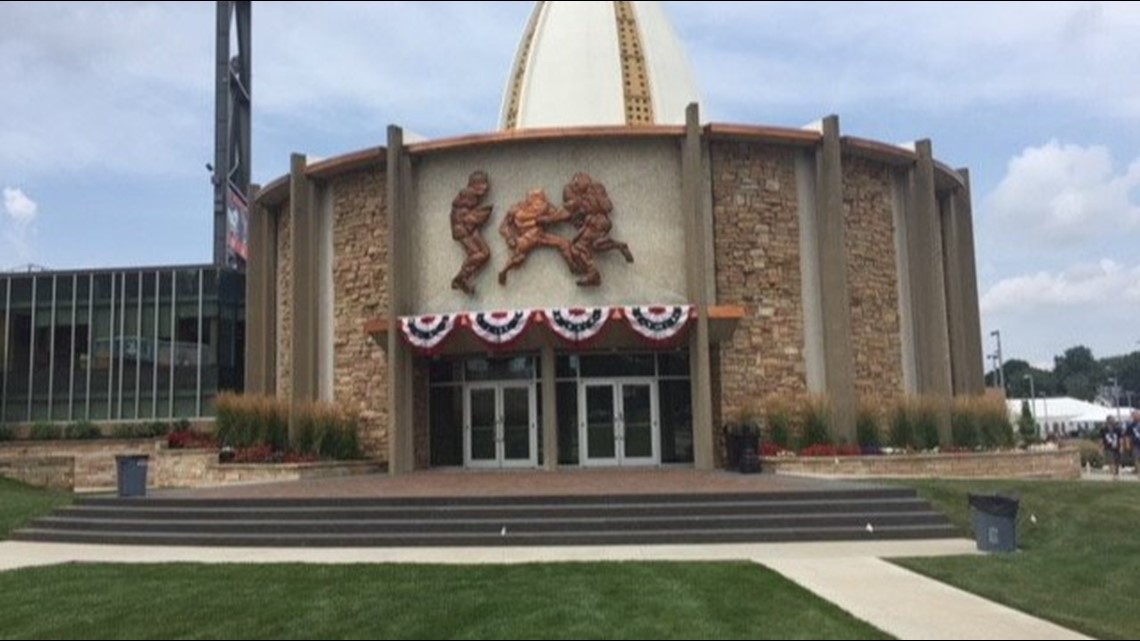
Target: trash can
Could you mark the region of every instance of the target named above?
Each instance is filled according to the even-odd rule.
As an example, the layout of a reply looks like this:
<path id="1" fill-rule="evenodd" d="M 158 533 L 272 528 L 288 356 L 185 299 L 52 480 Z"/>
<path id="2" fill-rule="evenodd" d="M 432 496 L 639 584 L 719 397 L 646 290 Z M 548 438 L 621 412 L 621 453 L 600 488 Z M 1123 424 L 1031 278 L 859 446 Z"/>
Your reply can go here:
<path id="1" fill-rule="evenodd" d="M 149 459 L 149 455 L 117 455 L 116 459 L 117 467 L 117 484 L 119 497 L 142 497 L 146 495 L 147 471 Z"/>
<path id="2" fill-rule="evenodd" d="M 968 501 L 971 508 L 973 525 L 978 549 L 987 552 L 1012 552 L 1016 550 L 1016 519 L 1019 507 L 1019 500 L 1016 496 L 968 494 Z"/>
<path id="3" fill-rule="evenodd" d="M 757 440 L 754 436 L 746 440 L 743 446 L 739 464 L 739 472 L 743 474 L 753 473 L 757 473 L 761 472 L 760 465 L 759 450 Z"/>

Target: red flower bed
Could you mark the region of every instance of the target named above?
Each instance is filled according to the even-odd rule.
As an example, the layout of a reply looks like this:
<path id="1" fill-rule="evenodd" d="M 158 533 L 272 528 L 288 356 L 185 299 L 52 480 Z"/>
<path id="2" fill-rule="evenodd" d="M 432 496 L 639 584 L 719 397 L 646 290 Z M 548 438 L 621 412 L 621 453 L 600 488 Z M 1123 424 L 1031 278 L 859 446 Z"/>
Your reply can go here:
<path id="1" fill-rule="evenodd" d="M 171 432 L 167 437 L 167 444 L 169 449 L 189 449 L 193 448 L 208 449 L 217 449 L 217 444 L 213 435 L 196 433 L 189 430 Z"/>

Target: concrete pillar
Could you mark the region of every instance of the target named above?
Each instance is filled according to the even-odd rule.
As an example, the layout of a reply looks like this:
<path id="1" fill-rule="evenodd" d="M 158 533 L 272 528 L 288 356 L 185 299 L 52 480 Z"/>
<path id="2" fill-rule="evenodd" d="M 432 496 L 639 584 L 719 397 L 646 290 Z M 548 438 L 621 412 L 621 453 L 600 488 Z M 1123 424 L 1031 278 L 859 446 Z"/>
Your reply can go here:
<path id="1" fill-rule="evenodd" d="M 898 275 L 898 309 L 900 320 L 900 334 L 903 382 L 903 392 L 908 395 L 918 394 L 917 373 L 917 351 L 915 339 L 915 327 L 912 279 L 913 260 L 910 254 L 912 233 L 910 220 L 911 192 L 911 181 L 913 170 L 897 171 L 892 177 L 892 216 L 894 224 L 894 243 L 896 251 L 896 267 Z"/>
<path id="2" fill-rule="evenodd" d="M 943 264 L 944 291 L 946 303 L 950 361 L 951 389 L 954 395 L 962 394 L 966 386 L 966 371 L 961 365 L 965 363 L 965 327 L 963 313 L 963 284 L 961 258 L 959 247 L 959 226 L 956 219 L 960 216 L 954 195 L 944 193 L 939 199 Z"/>
<path id="3" fill-rule="evenodd" d="M 911 178 L 911 199 L 908 224 L 908 253 L 911 265 L 912 311 L 915 332 L 916 374 L 919 394 L 947 402 L 939 413 L 939 434 L 944 443 L 950 443 L 949 400 L 952 395 L 950 371 L 950 342 L 948 332 L 940 216 L 935 185 L 932 147 L 929 139 L 916 143 L 917 160 Z"/>
<path id="4" fill-rule="evenodd" d="M 410 302 L 411 298 L 407 276 L 410 272 L 410 243 L 406 242 L 409 233 L 411 193 L 411 162 L 404 149 L 402 129 L 391 125 L 388 129 L 387 165 L 388 246 L 389 250 L 387 272 L 389 303 L 388 362 L 389 414 L 388 430 L 389 472 L 393 475 L 411 472 L 414 468 L 413 403 L 413 355 L 400 336 L 399 316 L 411 314 Z"/>
<path id="5" fill-rule="evenodd" d="M 969 169 L 964 168 L 957 170 L 965 185 L 954 192 L 956 235 L 956 242 L 961 272 L 961 305 L 960 310 L 963 338 L 961 362 L 955 362 L 955 368 L 961 371 L 963 387 L 958 393 L 977 395 L 984 394 L 984 362 L 981 331 L 974 237 L 972 217 L 972 198 Z"/>
<path id="6" fill-rule="evenodd" d="M 543 420 L 541 425 L 543 446 L 543 460 L 545 469 L 552 470 L 557 468 L 559 454 L 557 424 L 555 351 L 552 345 L 547 344 L 542 346 L 541 355 L 541 377 L 542 391 L 540 400 Z"/>
<path id="7" fill-rule="evenodd" d="M 317 228 L 316 213 L 313 200 L 313 186 L 306 174 L 307 158 L 301 154 L 292 154 L 291 159 L 289 214 L 292 240 L 292 278 L 290 283 L 293 309 L 291 336 L 292 371 L 289 386 L 291 404 L 314 401 L 317 394 L 317 294 L 316 288 Z M 290 440 L 294 441 L 297 435 L 292 419 L 290 425 Z"/>
<path id="8" fill-rule="evenodd" d="M 711 212 L 704 207 L 701 188 L 705 184 L 702 139 L 698 106 L 694 103 L 686 108 L 686 131 L 682 149 L 682 197 L 686 226 L 686 270 L 688 297 L 697 310 L 696 328 L 690 333 L 690 353 L 694 450 L 694 468 L 711 470 L 714 466 L 714 446 L 712 418 L 712 398 L 708 310 L 710 299 L 708 283 L 710 259 L 709 250 L 712 240 L 712 227 Z"/>
<path id="9" fill-rule="evenodd" d="M 846 243 L 846 224 L 843 205 L 843 179 L 839 124 L 839 118 L 833 115 L 824 119 L 822 144 L 817 153 L 817 210 L 816 225 L 820 286 L 820 308 L 822 315 L 824 372 L 827 397 L 830 409 L 832 435 L 840 442 L 855 443 L 856 406 L 851 338 L 850 301 L 847 278 L 848 258 Z"/>
<path id="10" fill-rule="evenodd" d="M 246 271 L 246 308 L 245 375 L 244 388 L 246 393 L 268 395 L 275 394 L 276 316 L 276 229 L 275 216 L 257 202 L 257 186 L 252 189 L 250 201 L 248 251 Z"/>

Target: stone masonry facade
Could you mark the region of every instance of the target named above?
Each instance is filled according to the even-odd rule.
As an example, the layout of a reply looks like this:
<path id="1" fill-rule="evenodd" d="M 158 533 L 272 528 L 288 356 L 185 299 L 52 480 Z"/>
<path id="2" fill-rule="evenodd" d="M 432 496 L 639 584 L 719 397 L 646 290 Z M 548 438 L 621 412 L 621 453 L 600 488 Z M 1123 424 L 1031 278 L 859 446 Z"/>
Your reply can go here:
<path id="1" fill-rule="evenodd" d="M 276 210 L 275 220 L 276 228 L 276 320 L 276 393 L 279 398 L 289 398 L 292 378 L 292 328 L 293 311 L 291 282 L 293 269 L 292 257 L 292 239 L 289 202 L 285 201 Z"/>
<path id="2" fill-rule="evenodd" d="M 744 306 L 745 313 L 730 342 L 721 345 L 714 360 L 719 363 L 718 414 L 727 420 L 744 406 L 757 406 L 769 395 L 800 396 L 806 392 L 806 375 L 800 257 L 800 225 L 794 150 L 745 142 L 713 142 L 711 148 L 714 244 L 718 304 Z"/>
<path id="3" fill-rule="evenodd" d="M 892 201 L 892 178 L 890 166 L 848 156 L 844 160 L 843 187 L 847 246 L 847 273 L 850 301 L 851 341 L 856 393 L 859 398 L 874 401 L 885 401 L 903 392 L 898 269 Z"/>
<path id="4" fill-rule="evenodd" d="M 387 389 L 387 351 L 376 344 L 364 330 L 366 321 L 388 314 L 388 282 L 385 274 L 388 257 L 387 237 L 388 227 L 385 172 L 380 168 L 370 168 L 338 176 L 330 184 L 335 219 L 333 224 L 334 340 L 334 368 L 333 397 L 338 405 L 359 414 L 362 422 L 361 443 L 368 457 L 387 459 L 388 394 Z"/>

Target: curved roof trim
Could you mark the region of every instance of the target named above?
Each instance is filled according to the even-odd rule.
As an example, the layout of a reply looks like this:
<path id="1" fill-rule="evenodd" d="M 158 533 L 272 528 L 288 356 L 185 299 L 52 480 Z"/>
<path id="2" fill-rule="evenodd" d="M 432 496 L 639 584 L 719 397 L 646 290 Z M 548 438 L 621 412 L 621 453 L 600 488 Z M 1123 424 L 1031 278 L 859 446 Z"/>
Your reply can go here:
<path id="1" fill-rule="evenodd" d="M 684 126 L 660 125 L 633 127 L 609 126 L 532 129 L 520 129 L 455 137 L 410 144 L 405 147 L 409 155 L 418 156 L 469 148 L 483 148 L 519 143 L 533 143 L 572 139 L 684 138 Z M 818 132 L 803 129 L 735 124 L 714 123 L 703 127 L 704 136 L 712 140 L 740 140 L 807 148 L 819 145 L 823 137 Z M 306 175 L 315 179 L 329 179 L 340 174 L 372 167 L 383 167 L 386 163 L 387 147 L 379 146 L 356 151 L 310 164 L 306 169 Z M 852 136 L 844 136 L 841 140 L 843 151 L 852 155 L 880 161 L 902 168 L 915 164 L 917 157 L 913 151 L 890 144 Z M 272 181 L 257 192 L 256 201 L 264 206 L 275 206 L 288 197 L 289 175 L 284 175 Z M 947 190 L 966 187 L 965 181 L 959 172 L 945 163 L 935 160 L 935 174 L 938 188 Z"/>

